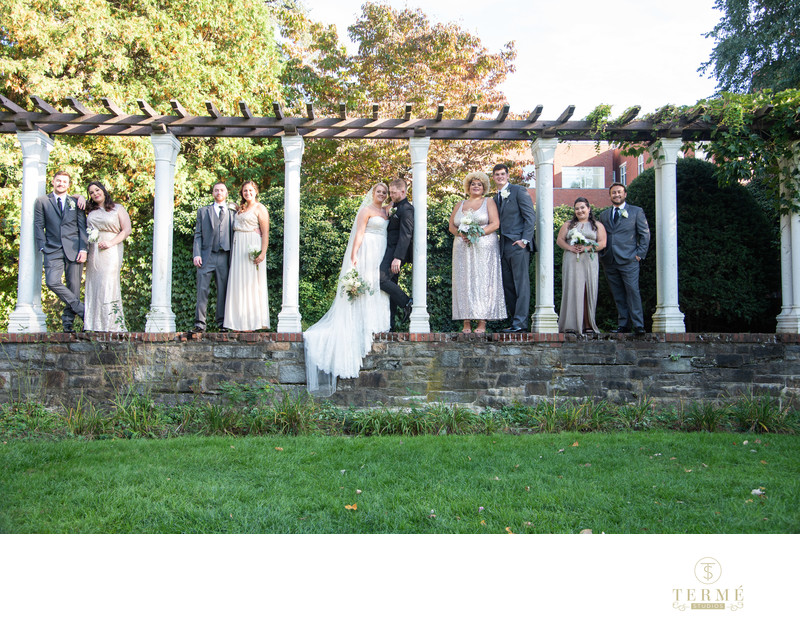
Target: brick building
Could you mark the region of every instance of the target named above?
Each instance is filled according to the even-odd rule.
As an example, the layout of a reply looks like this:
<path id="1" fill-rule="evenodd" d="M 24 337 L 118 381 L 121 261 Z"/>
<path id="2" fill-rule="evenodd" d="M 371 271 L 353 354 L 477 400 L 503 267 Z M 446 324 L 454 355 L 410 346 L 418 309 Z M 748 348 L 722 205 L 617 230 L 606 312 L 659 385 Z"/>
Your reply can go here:
<path id="1" fill-rule="evenodd" d="M 653 166 L 653 162 L 647 152 L 637 157 L 623 155 L 621 149 L 612 147 L 604 142 L 597 148 L 594 142 L 565 142 L 558 145 L 554 159 L 554 205 L 572 205 L 577 197 L 586 197 L 593 207 L 603 208 L 609 205 L 608 187 L 617 180 L 626 185 L 646 169 Z M 525 169 L 531 176 L 528 181 L 528 186 L 535 191 L 536 184 L 532 166 Z"/>

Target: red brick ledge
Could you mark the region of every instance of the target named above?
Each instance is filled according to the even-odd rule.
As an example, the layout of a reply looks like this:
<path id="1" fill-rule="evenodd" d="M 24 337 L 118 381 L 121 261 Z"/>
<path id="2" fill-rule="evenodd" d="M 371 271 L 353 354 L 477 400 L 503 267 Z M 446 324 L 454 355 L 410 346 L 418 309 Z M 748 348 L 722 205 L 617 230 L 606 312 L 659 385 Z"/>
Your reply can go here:
<path id="1" fill-rule="evenodd" d="M 597 340 L 636 341 L 655 343 L 712 343 L 779 344 L 800 344 L 800 334 L 771 333 L 650 333 L 640 336 L 604 333 L 591 336 L 557 333 L 529 333 L 507 334 L 503 333 L 465 334 L 458 332 L 416 333 L 400 332 L 382 332 L 374 335 L 375 341 L 440 343 L 457 342 L 539 343 L 560 344 L 580 341 L 588 345 Z M 226 332 L 197 334 L 189 332 L 153 333 L 138 332 L 116 333 L 105 332 L 47 333 L 12 333 L 0 332 L 0 343 L 72 343 L 81 341 L 104 342 L 124 341 L 141 342 L 177 342 L 184 343 L 192 341 L 223 342 L 235 341 L 252 343 L 269 342 L 303 342 L 302 333 L 252 332 Z"/>

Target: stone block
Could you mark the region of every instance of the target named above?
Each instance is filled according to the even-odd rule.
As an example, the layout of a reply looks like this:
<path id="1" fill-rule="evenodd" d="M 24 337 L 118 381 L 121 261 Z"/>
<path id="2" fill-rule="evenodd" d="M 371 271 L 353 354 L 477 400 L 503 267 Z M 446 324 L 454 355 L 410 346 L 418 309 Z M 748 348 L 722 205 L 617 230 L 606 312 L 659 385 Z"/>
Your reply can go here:
<path id="1" fill-rule="evenodd" d="M 282 364 L 279 368 L 279 381 L 283 384 L 306 384 L 305 365 L 291 364 L 286 364 Z"/>
<path id="2" fill-rule="evenodd" d="M 461 357 L 459 352 L 454 350 L 446 350 L 441 353 L 439 361 L 439 365 L 445 367 L 457 367 L 460 365 Z"/>

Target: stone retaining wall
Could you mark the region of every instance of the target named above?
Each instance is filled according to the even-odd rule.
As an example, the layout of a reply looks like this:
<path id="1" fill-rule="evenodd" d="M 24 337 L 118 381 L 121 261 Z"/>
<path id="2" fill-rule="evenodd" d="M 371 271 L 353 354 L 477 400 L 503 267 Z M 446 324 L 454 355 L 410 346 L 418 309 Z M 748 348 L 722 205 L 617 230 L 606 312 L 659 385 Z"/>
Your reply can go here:
<path id="1" fill-rule="evenodd" d="M 330 400 L 337 404 L 361 407 L 385 404 L 392 406 L 429 402 L 449 402 L 475 406 L 499 406 L 513 402 L 532 403 L 544 399 L 606 399 L 616 402 L 635 401 L 646 395 L 657 402 L 706 401 L 741 392 L 767 393 L 794 405 L 800 400 L 800 334 L 650 334 L 640 337 L 607 334 L 589 338 L 559 334 L 478 335 L 380 333 L 358 379 L 339 381 L 339 390 Z M 218 401 L 224 382 L 246 383 L 265 378 L 290 390 L 302 390 L 305 379 L 301 334 L 163 334 L 125 334 L 0 334 L 0 402 L 33 397 L 49 405 L 72 405 L 81 397 L 106 403 L 132 383 L 159 402 Z"/>

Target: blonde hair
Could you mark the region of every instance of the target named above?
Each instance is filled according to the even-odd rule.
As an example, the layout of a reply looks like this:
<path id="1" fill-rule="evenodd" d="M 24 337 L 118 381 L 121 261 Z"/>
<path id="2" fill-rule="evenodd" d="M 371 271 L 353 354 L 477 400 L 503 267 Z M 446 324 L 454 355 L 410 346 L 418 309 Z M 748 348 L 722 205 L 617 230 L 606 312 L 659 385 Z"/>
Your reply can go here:
<path id="1" fill-rule="evenodd" d="M 481 172 L 471 172 L 464 178 L 463 182 L 464 192 L 467 197 L 469 197 L 469 190 L 471 183 L 475 180 L 480 181 L 483 187 L 485 195 L 489 189 L 489 178 L 485 173 Z"/>

